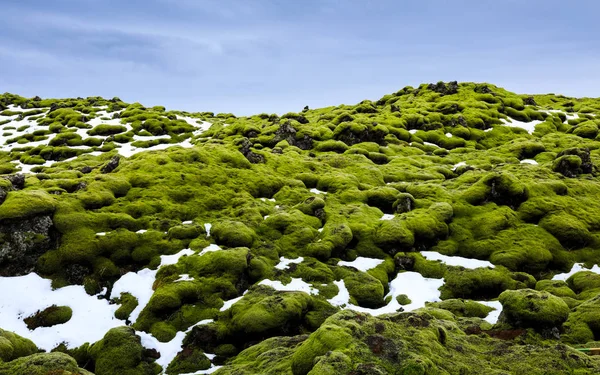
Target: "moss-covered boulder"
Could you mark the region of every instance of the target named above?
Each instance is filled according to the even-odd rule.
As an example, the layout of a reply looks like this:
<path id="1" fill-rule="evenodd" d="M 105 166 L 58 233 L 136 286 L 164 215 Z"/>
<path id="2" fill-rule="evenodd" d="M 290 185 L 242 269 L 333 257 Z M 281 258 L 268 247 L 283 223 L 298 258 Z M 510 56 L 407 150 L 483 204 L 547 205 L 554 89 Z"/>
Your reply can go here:
<path id="1" fill-rule="evenodd" d="M 66 354 L 65 353 L 44 353 L 34 354 L 16 359 L 10 362 L 4 363 L 0 362 L 0 374 L 3 375 L 88 375 L 94 375 L 93 373 L 79 367 L 75 359 Z"/>
<path id="2" fill-rule="evenodd" d="M 12 332 L 0 329 L 0 360 L 6 362 L 38 352 L 37 346 L 30 340 L 22 337 Z"/>
<path id="3" fill-rule="evenodd" d="M 248 247 L 252 245 L 255 235 L 254 231 L 241 222 L 235 221 L 225 221 L 214 224 L 211 231 L 211 235 L 215 238 L 216 243 L 231 247 Z"/>
<path id="4" fill-rule="evenodd" d="M 142 346 L 140 337 L 136 335 L 134 330 L 129 327 L 114 328 L 107 332 L 103 339 L 91 346 L 89 350 L 90 355 L 94 362 L 94 374 L 99 375 L 128 374 L 129 375 L 154 375 L 160 373 L 160 366 L 154 363 L 151 358 L 146 355 L 146 349 Z"/>
<path id="5" fill-rule="evenodd" d="M 542 292 L 529 289 L 522 289 L 520 290 L 508 290 L 499 295 L 499 300 L 503 307 L 499 321 L 507 324 L 513 327 L 543 329 L 559 327 L 567 320 L 570 310 L 568 306 L 562 299 L 547 292 Z"/>
<path id="6" fill-rule="evenodd" d="M 59 306 L 53 305 L 45 309 L 37 312 L 31 316 L 24 319 L 24 321 L 29 329 L 33 330 L 39 327 L 48 327 L 68 322 L 72 316 L 72 309 L 68 306 Z"/>

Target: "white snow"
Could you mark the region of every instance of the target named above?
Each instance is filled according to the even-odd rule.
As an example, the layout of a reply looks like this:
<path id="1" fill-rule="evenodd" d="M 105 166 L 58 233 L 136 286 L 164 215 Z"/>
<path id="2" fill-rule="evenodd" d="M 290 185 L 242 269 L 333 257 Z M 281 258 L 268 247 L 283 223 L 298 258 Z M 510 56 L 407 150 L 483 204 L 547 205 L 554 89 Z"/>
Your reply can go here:
<path id="1" fill-rule="evenodd" d="M 182 274 L 178 279 L 173 282 L 187 281 L 191 281 L 196 280 L 188 274 Z"/>
<path id="2" fill-rule="evenodd" d="M 242 296 L 237 297 L 230 300 L 224 301 L 224 303 L 222 307 L 220 309 L 221 312 L 228 310 L 234 304 L 243 298 L 243 294 Z"/>
<path id="3" fill-rule="evenodd" d="M 311 286 L 311 285 L 305 282 L 300 278 L 292 278 L 291 282 L 285 285 L 280 281 L 275 281 L 267 279 L 261 281 L 258 285 L 267 285 L 278 291 L 298 291 L 305 292 L 309 294 L 318 295 L 319 291 Z"/>
<path id="4" fill-rule="evenodd" d="M 449 138 L 452 138 L 454 136 L 450 133 L 446 133 L 445 136 Z"/>
<path id="5" fill-rule="evenodd" d="M 436 261 L 440 261 L 445 264 L 449 266 L 460 266 L 468 269 L 472 269 L 484 267 L 488 267 L 493 268 L 495 267 L 491 262 L 457 256 L 449 256 L 441 254 L 437 252 L 431 251 L 421 251 L 420 254 L 424 256 L 428 260 Z"/>
<path id="6" fill-rule="evenodd" d="M 110 298 L 118 298 L 123 293 L 129 293 L 137 298 L 138 304 L 131 314 L 129 319 L 133 325 L 141 312 L 145 308 L 153 293 L 152 286 L 159 268 L 166 265 L 172 264 L 176 264 L 180 257 L 193 254 L 195 253 L 189 249 L 185 249 L 173 255 L 161 255 L 161 265 L 155 270 L 146 268 L 136 272 L 129 272 L 116 281 L 113 287 Z"/>
<path id="7" fill-rule="evenodd" d="M 334 283 L 338 288 L 338 294 L 332 298 L 327 301 L 332 305 L 335 306 L 343 307 L 349 304 L 350 295 L 348 289 L 347 289 L 343 280 L 339 280 L 341 281 L 334 281 Z"/>
<path id="8" fill-rule="evenodd" d="M 139 331 L 135 332 L 141 337 L 141 343 L 145 348 L 156 349 L 160 354 L 160 358 L 156 359 L 156 363 L 162 366 L 165 371 L 168 365 L 175 357 L 180 350 L 184 339 L 186 335 L 186 332 L 180 331 L 176 335 L 171 341 L 163 343 L 159 341 L 151 335 L 145 332 Z"/>
<path id="9" fill-rule="evenodd" d="M 206 233 L 206 237 L 210 237 L 210 229 L 211 231 L 212 224 L 209 223 L 205 223 L 204 225 L 207 235 Z"/>
<path id="10" fill-rule="evenodd" d="M 525 164 L 538 165 L 538 162 L 532 159 L 524 159 L 520 161 L 521 164 Z"/>
<path id="11" fill-rule="evenodd" d="M 438 148 L 441 147 L 436 144 L 429 142 L 423 142 L 424 145 L 431 146 Z"/>
<path id="12" fill-rule="evenodd" d="M 203 249 L 198 255 L 201 256 L 209 252 L 212 252 L 222 250 L 222 248 L 216 244 L 210 244 L 210 245 Z"/>
<path id="13" fill-rule="evenodd" d="M 376 267 L 384 261 L 380 259 L 369 258 L 363 257 L 358 257 L 353 261 L 339 261 L 337 265 L 340 266 L 352 267 L 360 271 L 365 272 Z"/>
<path id="14" fill-rule="evenodd" d="M 395 215 L 391 214 L 385 214 L 378 220 L 384 220 L 382 221 L 390 220 L 394 219 Z"/>
<path id="15" fill-rule="evenodd" d="M 49 279 L 45 279 L 33 273 L 24 276 L 12 277 L 0 277 L 0 320 L 2 328 L 14 332 L 35 342 L 37 346 L 47 351 L 64 342 L 68 348 L 74 348 L 82 345 L 87 342 L 93 343 L 99 340 L 112 328 L 124 325 L 124 322 L 115 318 L 114 313 L 119 306 L 114 304 L 110 305 L 107 300 L 88 295 L 82 286 L 77 285 L 69 286 L 53 290 Z M 41 310 L 54 305 L 71 307 L 73 312 L 72 317 L 68 322 L 50 327 L 40 327 L 30 331 L 22 320 Z"/>
<path id="16" fill-rule="evenodd" d="M 580 271 L 590 271 L 597 274 L 600 274 L 600 268 L 598 265 L 594 265 L 591 269 L 585 268 L 585 265 L 582 263 L 576 263 L 569 272 L 565 273 L 558 274 L 553 277 L 552 280 L 561 280 L 565 281 L 571 276 L 576 273 Z"/>
<path id="17" fill-rule="evenodd" d="M 290 264 L 298 264 L 304 261 L 304 257 L 300 257 L 293 259 L 288 259 L 282 256 L 280 258 L 280 263 L 279 263 L 274 267 L 277 269 L 281 270 L 285 270 L 289 268 Z"/>
<path id="18" fill-rule="evenodd" d="M 147 231 L 146 229 L 142 229 L 137 231 L 136 232 L 136 233 L 141 234 L 146 233 Z"/>
<path id="19" fill-rule="evenodd" d="M 409 131 L 410 134 L 414 134 L 419 130 L 417 129 L 412 129 L 410 130 Z"/>
<path id="20" fill-rule="evenodd" d="M 190 220 L 186 221 L 184 221 L 183 220 L 182 225 L 190 225 L 194 222 Z"/>
<path id="21" fill-rule="evenodd" d="M 209 369 L 205 370 L 201 370 L 197 372 L 193 373 L 181 374 L 179 375 L 200 375 L 211 374 L 221 368 L 223 366 L 216 366 L 211 364 L 211 366 Z M 204 354 L 208 356 L 206 353 Z"/>
<path id="22" fill-rule="evenodd" d="M 523 129 L 527 130 L 529 134 L 532 134 L 535 129 L 535 126 L 543 122 L 543 121 L 538 120 L 534 120 L 530 122 L 523 122 L 513 119 L 505 120 L 507 119 L 501 119 L 501 120 L 506 126 L 523 128 Z"/>
<path id="23" fill-rule="evenodd" d="M 312 188 L 311 190 L 310 188 L 310 192 L 314 194 L 327 194 L 327 192 L 321 191 L 315 188 Z"/>
<path id="24" fill-rule="evenodd" d="M 106 232 L 99 232 L 95 234 L 98 236 L 105 236 L 106 234 Z"/>
<path id="25" fill-rule="evenodd" d="M 402 308 L 406 311 L 411 311 L 425 306 L 425 302 L 435 302 L 440 300 L 440 291 L 438 290 L 445 282 L 441 279 L 424 278 L 420 273 L 410 271 L 408 272 L 399 273 L 393 281 L 389 283 L 390 291 L 384 298 L 391 297 L 390 303 L 380 308 L 374 309 L 357 306 L 349 303 L 349 294 L 343 280 L 334 283 L 340 288 L 338 294 L 330 300 L 335 302 L 337 307 L 345 305 L 348 309 L 361 312 L 368 313 L 375 316 L 395 312 Z M 411 303 L 403 306 L 397 301 L 397 297 L 403 293 L 411 299 Z"/>
<path id="26" fill-rule="evenodd" d="M 462 161 L 458 163 L 453 165 L 453 166 L 452 170 L 455 171 L 458 167 L 465 166 L 467 165 L 465 161 Z"/>
<path id="27" fill-rule="evenodd" d="M 475 301 L 477 302 L 493 308 L 495 309 L 490 312 L 490 313 L 483 319 L 492 324 L 496 324 L 500 315 L 502 311 L 502 306 L 500 302 L 498 301 Z"/>

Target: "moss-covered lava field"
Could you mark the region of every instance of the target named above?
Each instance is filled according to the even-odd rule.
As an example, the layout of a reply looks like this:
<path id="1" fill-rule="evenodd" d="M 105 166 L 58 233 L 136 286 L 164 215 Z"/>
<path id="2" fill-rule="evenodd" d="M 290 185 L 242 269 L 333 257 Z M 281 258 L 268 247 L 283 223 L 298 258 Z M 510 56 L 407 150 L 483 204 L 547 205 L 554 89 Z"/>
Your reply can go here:
<path id="1" fill-rule="evenodd" d="M 26 98 L 8 93 L 0 97 L 0 375 L 288 374 L 292 375 L 545 374 L 600 374 L 600 360 L 576 349 L 600 346 L 600 105 L 600 99 L 572 98 L 553 94 L 521 96 L 490 84 L 442 82 L 406 88 L 377 100 L 277 115 L 263 113 L 248 117 L 208 112 L 190 113 L 97 97 L 69 99 Z"/>

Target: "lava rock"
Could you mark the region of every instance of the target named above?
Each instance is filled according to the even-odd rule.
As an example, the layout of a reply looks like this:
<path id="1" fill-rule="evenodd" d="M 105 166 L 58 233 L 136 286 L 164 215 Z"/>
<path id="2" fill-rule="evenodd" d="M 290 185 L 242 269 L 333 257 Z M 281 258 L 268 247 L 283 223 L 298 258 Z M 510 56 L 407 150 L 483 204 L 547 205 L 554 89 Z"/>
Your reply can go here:
<path id="1" fill-rule="evenodd" d="M 114 156 L 107 164 L 102 167 L 101 172 L 105 174 L 114 171 L 118 166 L 120 161 L 120 157 L 117 155 L 118 156 Z"/>

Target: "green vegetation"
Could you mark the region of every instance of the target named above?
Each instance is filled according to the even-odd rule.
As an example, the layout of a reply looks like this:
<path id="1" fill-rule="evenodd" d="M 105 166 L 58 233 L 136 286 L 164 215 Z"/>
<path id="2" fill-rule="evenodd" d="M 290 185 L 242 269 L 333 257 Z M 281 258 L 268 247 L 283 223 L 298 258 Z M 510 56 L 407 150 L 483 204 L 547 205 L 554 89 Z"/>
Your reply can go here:
<path id="1" fill-rule="evenodd" d="M 600 264 L 600 217 L 600 183 L 599 100 L 552 95 L 521 96 L 490 84 L 443 82 L 404 88 L 374 101 L 275 115 L 235 116 L 231 114 L 190 113 L 126 103 L 117 98 L 40 99 L 0 94 L 0 132 L 8 140 L 0 152 L 0 262 L 10 262 L 6 276 L 34 272 L 52 280 L 52 287 L 81 284 L 90 295 L 111 293 L 114 283 L 126 273 L 157 269 L 166 256 L 190 249 L 177 263 L 164 265 L 156 272 L 151 296 L 134 323 L 131 314 L 143 302 L 126 293 L 115 299 L 115 317 L 132 326 L 113 329 L 100 342 L 40 355 L 32 343 L 0 330 L 0 374 L 17 372 L 34 365 L 54 372 L 61 363 L 66 373 L 151 374 L 161 372 L 133 329 L 146 332 L 164 344 L 189 329 L 180 352 L 165 370 L 168 374 L 189 373 L 224 363 L 216 374 L 341 374 L 382 373 L 415 374 L 598 373 L 598 362 L 564 345 L 589 345 L 600 338 L 597 310 L 600 276 L 589 270 L 577 273 L 565 281 L 551 280 L 554 275 L 569 271 L 574 263 Z M 401 294 L 392 302 L 390 282 L 403 270 L 442 280 L 441 299 L 415 311 L 374 317 L 345 311 L 331 300 L 347 289 L 351 305 L 375 309 L 394 303 L 406 309 L 416 297 Z M 54 306 L 27 319 L 31 328 L 67 323 L 71 314 L 66 306 Z M 419 251 L 490 261 L 495 267 L 466 268 L 425 259 Z M 474 301 L 499 300 L 505 308 L 495 327 L 483 320 L 492 308 Z M 366 271 L 337 265 L 361 257 L 382 261 Z M 526 129 L 504 125 L 507 120 L 539 121 L 531 135 Z M 258 284 L 267 280 L 285 291 Z M 15 172 L 32 167 L 23 179 Z M 27 112 L 7 111 L 10 104 Z"/>

